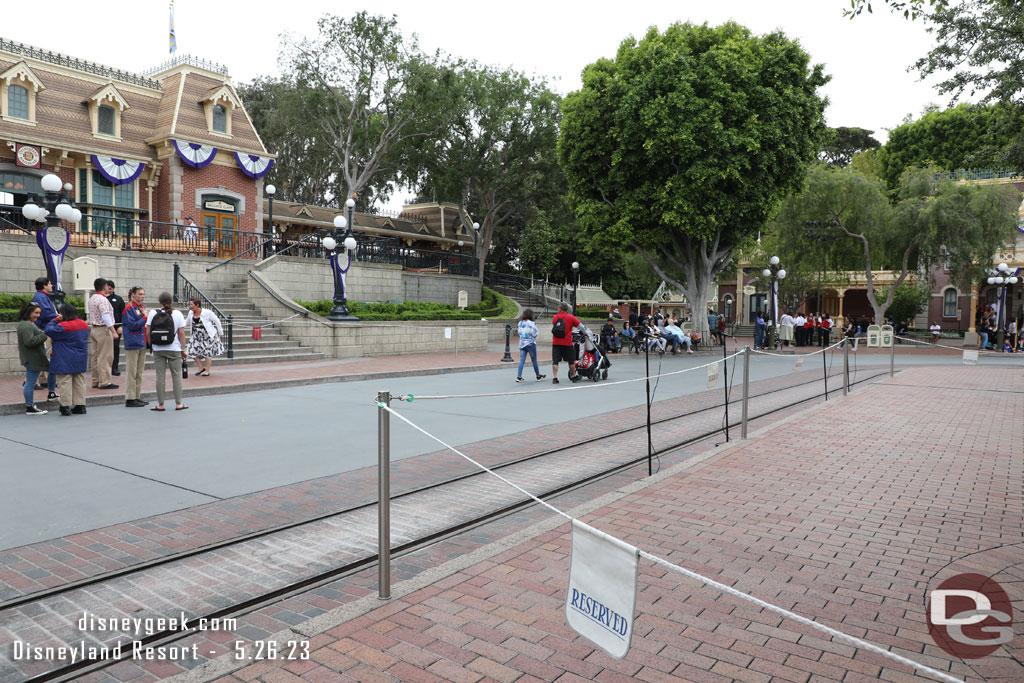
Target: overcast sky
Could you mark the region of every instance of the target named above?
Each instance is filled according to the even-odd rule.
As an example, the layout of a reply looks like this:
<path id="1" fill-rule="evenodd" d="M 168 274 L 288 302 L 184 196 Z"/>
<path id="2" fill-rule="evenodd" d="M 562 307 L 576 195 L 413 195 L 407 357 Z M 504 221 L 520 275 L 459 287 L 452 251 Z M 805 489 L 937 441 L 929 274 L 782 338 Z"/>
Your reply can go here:
<path id="1" fill-rule="evenodd" d="M 564 94 L 579 88 L 582 67 L 601 57 L 613 57 L 620 42 L 629 34 L 640 36 L 652 25 L 662 29 L 676 21 L 717 24 L 732 19 L 762 34 L 779 28 L 799 42 L 833 79 L 823 90 L 830 102 L 826 115 L 830 126 L 858 126 L 874 130 L 883 143 L 886 129 L 897 126 L 908 113 L 917 117 L 928 103 L 946 104 L 929 83 L 922 83 L 906 69 L 934 43 L 921 22 L 909 22 L 875 1 L 876 13 L 852 21 L 841 16 L 848 0 L 695 0 L 610 2 L 606 0 L 520 0 L 514 3 L 469 1 L 378 0 L 372 4 L 302 0 L 268 3 L 234 0 L 177 0 L 174 4 L 178 55 L 189 54 L 225 64 L 236 83 L 278 73 L 277 53 L 282 34 L 315 35 L 317 18 L 326 12 L 349 14 L 362 9 L 397 16 L 403 32 L 418 34 L 422 47 L 496 65 L 507 66 L 548 79 L 553 89 Z M 141 71 L 168 60 L 169 3 L 149 0 L 107 6 L 62 0 L 38 7 L 28 2 L 6 2 L 1 36 L 118 68 Z"/>

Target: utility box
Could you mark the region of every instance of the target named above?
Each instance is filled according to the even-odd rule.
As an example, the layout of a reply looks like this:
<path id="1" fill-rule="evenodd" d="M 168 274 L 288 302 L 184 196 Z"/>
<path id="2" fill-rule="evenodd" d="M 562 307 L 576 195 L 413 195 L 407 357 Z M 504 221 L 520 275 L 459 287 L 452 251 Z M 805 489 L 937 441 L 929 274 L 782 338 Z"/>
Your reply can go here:
<path id="1" fill-rule="evenodd" d="M 93 287 L 94 282 L 99 276 L 98 260 L 90 257 L 80 257 L 73 260 L 73 290 L 78 291 L 91 292 Z"/>
<path id="2" fill-rule="evenodd" d="M 880 328 L 880 346 L 888 348 L 893 346 L 894 342 L 894 328 L 890 325 L 882 325 Z"/>
<path id="3" fill-rule="evenodd" d="M 867 345 L 869 348 L 874 347 L 880 347 L 880 339 L 881 333 L 880 326 L 876 325 L 869 325 L 867 329 Z"/>

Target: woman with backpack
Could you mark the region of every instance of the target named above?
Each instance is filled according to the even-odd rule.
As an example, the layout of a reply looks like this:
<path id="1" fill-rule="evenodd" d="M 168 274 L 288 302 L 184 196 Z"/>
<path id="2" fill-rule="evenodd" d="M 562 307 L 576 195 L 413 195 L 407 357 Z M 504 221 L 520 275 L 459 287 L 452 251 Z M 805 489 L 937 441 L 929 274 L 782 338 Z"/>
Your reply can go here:
<path id="1" fill-rule="evenodd" d="M 184 330 L 185 322 L 183 315 L 173 308 L 173 299 L 170 293 L 162 292 L 158 299 L 161 308 L 150 310 L 146 325 L 147 335 L 152 345 L 156 378 L 157 405 L 149 410 L 160 412 L 164 411 L 166 371 L 171 370 L 173 391 L 177 410 L 184 410 L 188 408 L 182 401 L 182 365 L 187 359 Z"/>
<path id="2" fill-rule="evenodd" d="M 58 314 L 46 327 L 44 331 L 52 340 L 52 357 L 48 371 L 57 375 L 57 384 L 59 393 L 60 415 L 86 414 L 86 397 L 85 374 L 89 367 L 88 342 L 90 334 L 90 326 L 80 318 L 74 305 L 66 302 L 57 307 Z"/>
<path id="3" fill-rule="evenodd" d="M 528 308 L 524 311 L 523 316 L 518 325 L 520 356 L 516 382 L 520 383 L 524 382 L 522 375 L 527 355 L 531 358 L 536 378 L 539 382 L 547 376 L 540 373 L 537 358 L 537 352 L 536 341 L 539 331 L 534 321 L 534 312 Z"/>

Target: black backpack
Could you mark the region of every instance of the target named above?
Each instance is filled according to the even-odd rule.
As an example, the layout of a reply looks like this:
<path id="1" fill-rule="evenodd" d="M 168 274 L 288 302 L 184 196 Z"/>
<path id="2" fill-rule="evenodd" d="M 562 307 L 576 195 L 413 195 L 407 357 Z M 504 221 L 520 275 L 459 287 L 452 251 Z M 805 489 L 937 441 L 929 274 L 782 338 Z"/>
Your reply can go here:
<path id="1" fill-rule="evenodd" d="M 554 325 L 552 327 L 552 336 L 556 338 L 562 338 L 566 337 L 566 329 L 564 319 L 560 317 L 555 319 Z"/>
<path id="2" fill-rule="evenodd" d="M 174 335 L 174 323 L 172 315 L 164 309 L 160 309 L 156 313 L 150 326 L 150 340 L 153 345 L 169 345 L 173 343 Z"/>

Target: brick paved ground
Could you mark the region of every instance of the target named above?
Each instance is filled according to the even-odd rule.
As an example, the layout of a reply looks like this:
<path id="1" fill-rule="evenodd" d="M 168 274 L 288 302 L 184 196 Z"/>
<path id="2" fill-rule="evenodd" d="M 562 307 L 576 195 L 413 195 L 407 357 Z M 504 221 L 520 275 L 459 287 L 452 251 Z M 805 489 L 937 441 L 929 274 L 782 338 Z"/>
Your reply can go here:
<path id="1" fill-rule="evenodd" d="M 963 568 L 995 575 L 1024 614 L 1024 463 L 1019 446 L 1024 439 L 1024 371 L 980 368 L 916 368 L 838 401 L 829 402 L 726 450 L 583 515 L 586 522 L 697 571 L 856 636 L 866 638 L 920 662 L 971 680 L 1020 681 L 1024 676 L 1020 653 L 1024 630 L 1018 617 L 1015 642 L 995 655 L 968 662 L 956 661 L 933 645 L 924 621 L 925 591 L 951 572 Z M 912 674 L 883 658 L 821 639 L 820 634 L 643 561 L 638 589 L 636 636 L 630 654 L 619 662 L 606 657 L 565 626 L 563 608 L 569 556 L 568 525 L 563 524 L 410 593 L 397 588 L 395 600 L 313 636 L 311 661 L 254 663 L 221 678 L 232 681 L 434 680 L 479 681 L 596 680 L 903 681 Z M 181 679 L 202 680 L 204 671 L 197 669 Z M 311 632 L 300 623 L 290 636 Z M 207 664 L 212 675 L 224 661 Z"/>

